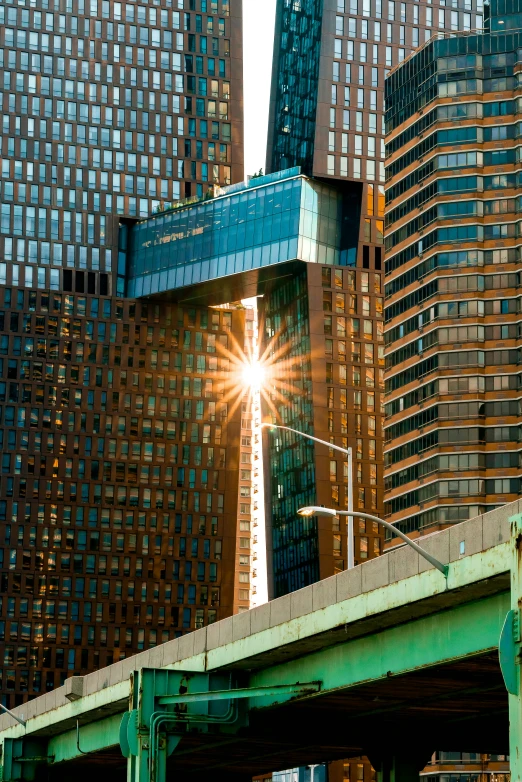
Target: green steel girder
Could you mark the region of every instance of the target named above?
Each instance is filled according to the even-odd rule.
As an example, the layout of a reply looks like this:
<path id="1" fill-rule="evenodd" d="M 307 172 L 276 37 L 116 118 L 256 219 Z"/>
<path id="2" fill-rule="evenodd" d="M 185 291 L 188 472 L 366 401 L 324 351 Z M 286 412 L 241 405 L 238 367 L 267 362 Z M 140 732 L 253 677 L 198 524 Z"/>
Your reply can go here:
<path id="1" fill-rule="evenodd" d="M 233 675 L 224 673 L 209 674 L 180 672 L 171 670 L 144 669 L 134 673 L 130 709 L 121 719 L 120 734 L 120 745 L 123 755 L 128 758 L 128 782 L 165 782 L 167 759 L 175 750 L 187 730 L 206 733 L 211 725 L 221 733 L 234 735 L 242 728 L 248 725 L 248 709 L 251 699 L 270 696 L 280 702 L 317 693 L 321 686 L 320 682 L 285 684 L 261 688 L 237 687 Z"/>
<path id="2" fill-rule="evenodd" d="M 180 705 L 162 706 L 158 703 L 158 698 L 176 694 L 181 697 L 191 690 L 197 692 L 227 689 L 232 689 L 232 676 L 225 674 L 190 673 L 170 670 L 142 669 L 133 673 L 129 712 L 122 716 L 120 731 L 120 745 L 123 755 L 128 758 L 128 782 L 161 782 L 165 779 L 167 758 L 174 751 L 182 736 L 189 729 L 207 733 L 209 724 L 218 724 L 224 732 L 233 732 L 246 723 L 246 713 L 240 714 L 225 700 L 214 705 L 201 699 Z"/>
<path id="3" fill-rule="evenodd" d="M 321 695 L 337 689 L 347 689 L 372 681 L 386 680 L 390 675 L 398 675 L 464 658 L 497 649 L 502 628 L 510 603 L 510 593 L 502 593 L 466 604 L 331 647 L 262 670 L 252 675 L 250 682 L 251 686 L 271 686 L 291 680 L 302 681 L 322 680 Z M 273 704 L 275 699 L 268 697 L 259 700 L 258 707 L 265 707 Z"/>
<path id="4" fill-rule="evenodd" d="M 60 763 L 79 758 L 84 755 L 88 755 L 107 748 L 118 746 L 119 742 L 119 732 L 121 720 L 121 712 L 107 717 L 103 719 L 80 725 L 78 730 L 74 729 L 49 738 L 47 749 L 47 753 L 53 763 Z"/>
<path id="5" fill-rule="evenodd" d="M 33 782 L 36 777 L 37 768 L 39 765 L 46 764 L 48 760 L 46 742 L 35 739 L 21 739 L 23 738 L 12 739 L 6 738 L 3 743 L 2 752 L 2 765 L 0 768 L 0 779 L 3 782 L 17 782 L 22 779 L 25 782 Z"/>
<path id="6" fill-rule="evenodd" d="M 291 621 L 243 640 L 239 646 L 219 650 L 220 670 L 216 673 L 183 671 L 171 669 L 143 669 L 133 675 L 130 700 L 126 708 L 129 682 L 120 682 L 29 721 L 26 728 L 11 726 L 1 736 L 0 779 L 4 782 L 33 782 L 40 763 L 58 764 L 119 745 L 128 765 L 128 782 L 165 782 L 168 755 L 172 754 L 186 732 L 229 734 L 231 738 L 248 725 L 249 713 L 300 697 L 314 699 L 399 675 L 441 665 L 499 649 L 501 667 L 509 696 L 512 781 L 522 781 L 522 710 L 520 612 L 522 605 L 522 515 L 513 517 L 511 542 L 457 562 L 450 575 L 450 591 L 484 580 L 497 573 L 511 570 L 511 590 L 408 620 L 402 612 L 402 622 L 321 648 L 250 673 L 231 673 L 227 670 L 239 657 L 257 656 L 266 649 L 294 644 L 305 626 L 296 629 Z M 315 612 L 306 621 L 306 637 L 416 602 L 422 596 L 440 595 L 438 584 L 432 585 L 432 573 L 426 573 Z M 198 665 L 217 665 L 218 656 L 209 653 Z M 70 727 L 78 717 L 80 721 L 79 735 Z M 108 707 L 112 716 L 96 720 Z M 67 720 L 67 729 L 60 732 L 60 720 Z M 397 766 L 397 780 L 407 773 Z"/>
<path id="7" fill-rule="evenodd" d="M 520 614 L 522 606 L 522 515 L 517 515 L 511 519 L 511 552 L 512 556 L 511 569 L 511 609 L 506 619 L 502 634 L 500 645 L 500 660 L 505 683 L 508 690 L 509 716 L 510 764 L 511 780 L 518 782 L 522 779 L 522 687 L 521 678 L 522 674 L 521 655 Z"/>
<path id="8" fill-rule="evenodd" d="M 511 609 L 506 615 L 500 638 L 499 647 L 499 661 L 505 685 L 508 692 L 513 695 L 519 695 L 520 685 L 518 671 L 520 664 L 520 645 L 521 641 L 520 630 L 520 609 L 515 610 Z"/>

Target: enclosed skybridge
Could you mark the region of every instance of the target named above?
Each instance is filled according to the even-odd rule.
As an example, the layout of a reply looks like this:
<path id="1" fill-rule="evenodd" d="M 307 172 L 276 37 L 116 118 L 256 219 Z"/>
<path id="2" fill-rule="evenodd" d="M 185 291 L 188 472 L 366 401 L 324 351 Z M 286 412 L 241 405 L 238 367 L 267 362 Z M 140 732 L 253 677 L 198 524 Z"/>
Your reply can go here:
<path id="1" fill-rule="evenodd" d="M 358 567 L 83 677 L 71 677 L 63 687 L 20 707 L 0 719 L 2 782 L 30 780 L 121 782 L 165 782 L 169 780 L 250 780 L 253 775 L 335 759 L 368 755 L 383 781 L 418 782 L 418 773 L 437 746 L 511 755 L 511 779 L 522 780 L 522 724 L 520 607 L 522 599 L 522 504 L 517 502 L 420 540 L 423 548 L 448 567 L 440 571 L 409 547 L 397 548 Z"/>
<path id="2" fill-rule="evenodd" d="M 119 275 L 125 277 L 125 293 L 132 298 L 166 296 L 175 300 L 206 304 L 217 304 L 261 294 L 269 281 L 289 274 L 303 262 L 345 266 L 355 265 L 360 213 L 360 186 L 352 183 L 344 184 L 312 179 L 302 176 L 298 167 L 221 189 L 215 197 L 185 204 L 176 204 L 170 209 L 133 225 L 122 225 L 120 236 Z"/>

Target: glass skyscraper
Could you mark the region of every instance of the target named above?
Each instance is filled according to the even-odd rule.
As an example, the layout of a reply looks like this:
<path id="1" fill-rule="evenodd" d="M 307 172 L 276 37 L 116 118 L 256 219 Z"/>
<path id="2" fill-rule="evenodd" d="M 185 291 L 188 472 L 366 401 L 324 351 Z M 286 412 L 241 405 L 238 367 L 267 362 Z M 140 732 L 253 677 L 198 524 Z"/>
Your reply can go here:
<path id="1" fill-rule="evenodd" d="M 320 326 L 301 311 L 302 327 L 313 335 L 320 329 L 326 341 L 326 355 L 332 356 L 323 379 L 314 369 L 313 360 L 308 385 L 317 389 L 321 380 L 326 386 L 326 400 L 313 399 L 311 416 L 306 426 L 309 432 L 340 445 L 351 445 L 354 455 L 354 507 L 372 512 L 383 512 L 382 416 L 384 403 L 383 280 L 384 256 L 384 79 L 389 70 L 435 33 L 482 26 L 482 0 L 453 0 L 451 7 L 444 2 L 400 2 L 393 0 L 278 0 L 267 157 L 267 171 L 274 172 L 298 164 L 306 175 L 332 183 L 341 182 L 352 236 L 356 239 L 348 257 L 334 260 L 330 278 L 320 282 L 324 322 Z M 291 448 L 302 451 L 296 464 L 305 459 L 311 476 L 293 474 L 294 485 L 307 486 L 307 491 L 323 485 L 321 505 L 346 507 L 346 467 L 332 450 L 328 470 L 318 469 L 316 446 L 292 443 Z M 318 565 L 323 553 L 319 542 L 313 572 L 292 581 L 288 571 L 289 560 L 280 554 L 282 581 L 273 592 L 280 595 L 344 566 L 345 538 L 335 540 L 336 554 L 330 561 L 337 564 L 330 571 Z M 294 534 L 294 511 L 275 497 L 272 515 L 274 541 L 300 539 L 301 532 Z M 380 553 L 379 530 L 361 520 L 356 523 L 356 562 Z M 281 406 L 280 415 L 289 422 L 289 410 L 296 411 L 291 420 L 297 429 L 305 425 L 297 393 Z M 324 535 L 323 543 L 330 558 L 331 536 Z M 275 441 L 270 448 L 273 459 L 282 445 Z M 316 304 L 310 287 L 303 301 Z M 324 423 L 319 411 L 324 404 Z M 285 319 L 284 307 L 279 316 Z"/>
<path id="2" fill-rule="evenodd" d="M 324 437 L 339 445 L 346 441 L 354 450 L 354 495 L 356 508 L 383 512 L 382 414 L 384 410 L 384 344 L 383 340 L 384 278 L 384 83 L 386 75 L 432 37 L 483 27 L 483 0 L 458 0 L 435 2 L 399 2 L 395 0 L 278 0 L 267 159 L 268 172 L 299 164 L 305 174 L 329 183 L 342 182 L 344 203 L 350 203 L 350 230 L 357 240 L 348 259 L 334 261 L 331 293 L 326 280 L 323 302 L 324 333 L 333 355 L 332 374 L 326 378 L 328 423 Z M 374 552 L 367 537 L 368 525 L 361 521 L 356 525 L 356 556 L 358 560 L 379 552 L 378 541 Z M 361 330 L 357 332 L 353 317 L 346 330 L 336 322 L 337 295 L 343 295 Z M 346 499 L 333 489 L 323 504 L 344 507 Z M 276 513 L 272 520 L 274 525 L 294 524 L 292 513 Z M 318 447 L 302 445 L 309 465 L 313 465 Z M 374 449 L 359 443 L 361 432 L 377 445 Z M 340 398 L 329 384 L 347 385 Z M 319 425 L 318 406 L 314 401 L 313 428 Z M 297 408 L 297 395 L 286 408 Z M 299 429 L 300 413 L 292 421 Z M 396 95 L 399 106 L 404 97 Z M 338 485 L 332 476 L 332 488 Z"/>
<path id="3" fill-rule="evenodd" d="M 304 173 L 326 182 L 342 182 L 346 199 L 351 199 L 351 216 L 358 245 L 348 268 L 331 267 L 332 288 L 324 279 L 324 326 L 310 316 L 309 333 L 312 339 L 322 332 L 327 346 L 332 346 L 332 374 L 323 375 L 313 357 L 304 383 L 317 390 L 321 382 L 326 389 L 323 414 L 328 416 L 323 429 L 320 404 L 313 395 L 313 417 L 307 419 L 306 411 L 299 411 L 299 394 L 290 395 L 290 404 L 286 404 L 287 422 L 336 444 L 352 446 L 354 457 L 354 506 L 379 515 L 384 512 L 382 432 L 384 405 L 384 213 L 385 205 L 384 88 L 386 74 L 432 37 L 483 27 L 482 0 L 406 0 L 278 0 L 267 159 L 268 172 L 300 164 Z M 316 537 L 298 528 L 292 508 L 273 495 L 274 594 L 283 594 L 307 583 L 284 569 L 296 558 L 303 562 L 314 544 L 318 546 L 311 559 L 315 571 L 306 573 L 306 578 L 323 577 L 337 571 L 319 565 L 324 555 L 331 556 L 331 528 Z M 345 507 L 346 496 L 338 493 L 346 483 L 334 479 L 343 467 L 330 452 L 332 474 L 319 465 L 320 447 L 288 440 L 288 450 L 295 449 L 294 484 L 307 490 L 319 486 L 322 498 L 317 504 Z M 371 782 L 374 773 L 368 761 L 353 760 L 329 766 L 329 779 Z M 356 562 L 380 552 L 379 530 L 369 529 L 370 524 L 356 520 Z M 281 310 L 282 319 L 288 314 L 301 346 L 308 338 L 305 306 L 296 322 L 293 306 L 288 303 Z M 336 294 L 344 294 L 352 309 L 347 333 L 337 331 Z M 306 303 L 318 302 L 309 278 Z M 277 458 L 281 445 L 277 441 L 270 444 L 271 458 Z M 353 317 L 359 321 L 360 332 L 354 331 Z M 342 556 L 329 561 L 341 567 Z M 278 470 L 287 481 L 285 470 Z"/>
<path id="4" fill-rule="evenodd" d="M 353 218 L 353 199 L 350 189 L 337 182 L 323 182 L 305 177 L 298 167 L 227 188 L 213 199 L 168 211 L 137 224 L 129 233 L 126 262 L 128 295 L 170 296 L 182 301 L 215 305 L 259 294 L 261 353 L 274 370 L 273 378 L 268 368 L 267 395 L 263 404 L 265 416 L 328 441 L 336 435 L 338 445 L 352 445 L 356 462 L 356 500 L 359 508 L 378 509 L 380 458 L 380 386 L 383 370 L 381 324 L 374 315 L 381 308 L 380 275 L 355 268 L 357 225 Z M 297 516 L 298 507 L 312 503 L 344 508 L 347 500 L 347 460 L 324 446 L 318 455 L 305 439 L 276 431 L 267 433 L 269 444 L 269 486 L 266 502 L 269 524 L 271 587 L 276 596 L 337 573 L 346 566 L 346 531 L 343 524 Z M 381 540 L 377 526 L 360 524 L 357 531 L 356 561 L 380 554 Z"/>
<path id="5" fill-rule="evenodd" d="M 1 691 L 8 706 L 57 686 L 69 674 L 87 672 L 248 606 L 248 595 L 236 588 L 233 574 L 240 560 L 237 551 L 241 411 L 228 415 L 218 383 L 208 376 L 202 388 L 189 376 L 198 360 L 219 364 L 214 345 L 245 336 L 245 312 L 126 299 L 119 238 L 133 221 L 182 198 L 202 198 L 212 189 L 243 178 L 242 111 L 242 0 L 163 0 L 159 2 L 116 2 L 112 0 L 23 0 L 0 3 L 0 102 L 2 106 L 0 202 L 0 475 Z"/>

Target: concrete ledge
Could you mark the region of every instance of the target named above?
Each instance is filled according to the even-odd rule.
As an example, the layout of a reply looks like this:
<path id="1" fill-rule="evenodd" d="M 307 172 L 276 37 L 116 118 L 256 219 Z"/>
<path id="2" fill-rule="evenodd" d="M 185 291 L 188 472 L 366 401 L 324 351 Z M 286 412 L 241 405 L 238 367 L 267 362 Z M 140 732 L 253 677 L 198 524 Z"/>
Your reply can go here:
<path id="1" fill-rule="evenodd" d="M 415 540 L 418 545 L 440 561 L 443 564 L 448 564 L 450 560 L 450 529 L 440 532 L 426 539 L 420 538 Z M 435 568 L 426 560 L 419 556 L 419 573 Z"/>
<path id="2" fill-rule="evenodd" d="M 309 586 L 291 594 L 290 615 L 291 619 L 297 618 L 310 613 L 313 609 L 313 586 Z"/>
<path id="3" fill-rule="evenodd" d="M 194 654 L 196 655 L 201 654 L 205 652 L 207 648 L 207 628 L 205 627 L 194 632 Z"/>
<path id="4" fill-rule="evenodd" d="M 178 644 L 179 639 L 174 639 L 163 645 L 163 665 L 169 665 L 179 661 L 180 657 L 179 642 Z"/>
<path id="5" fill-rule="evenodd" d="M 183 635 L 177 639 L 178 643 L 179 657 L 180 660 L 183 660 L 193 656 L 194 654 L 194 633 L 188 633 L 190 634 Z"/>
<path id="6" fill-rule="evenodd" d="M 483 550 L 483 515 L 470 520 L 457 524 L 449 529 L 449 561 L 451 562 L 459 559 L 463 557 L 477 553 Z"/>
<path id="7" fill-rule="evenodd" d="M 220 622 L 207 626 L 207 651 L 214 649 L 219 647 L 219 634 L 220 630 L 219 628 Z"/>
<path id="8" fill-rule="evenodd" d="M 149 651 L 150 667 L 158 668 L 163 666 L 163 659 L 164 651 L 163 644 L 155 647 Z M 119 663 L 115 664 L 119 666 Z M 116 666 L 110 666 L 113 668 Z"/>
<path id="9" fill-rule="evenodd" d="M 419 574 L 419 554 L 407 545 L 394 549 L 390 550 L 388 554 L 389 558 L 389 571 L 390 583 L 391 583 Z"/>
<path id="10" fill-rule="evenodd" d="M 318 582 L 313 585 L 312 590 L 312 595 L 313 603 L 312 610 L 319 610 L 328 606 L 338 600 L 337 594 L 338 576 L 334 576 Z"/>
<path id="11" fill-rule="evenodd" d="M 251 621 L 250 612 L 246 611 L 234 616 L 232 622 L 232 637 L 234 641 L 248 637 L 251 633 Z"/>
<path id="12" fill-rule="evenodd" d="M 251 616 L 251 633 L 254 634 L 270 628 L 270 603 L 265 604 L 257 607 L 249 612 Z"/>
<path id="13" fill-rule="evenodd" d="M 368 592 L 390 584 L 389 569 L 389 554 L 384 554 L 381 556 L 373 559 L 361 566 L 362 574 L 362 592 Z"/>
<path id="14" fill-rule="evenodd" d="M 131 673 L 135 670 L 135 661 L 133 656 L 122 661 L 122 680 L 126 680 L 130 678 Z"/>
<path id="15" fill-rule="evenodd" d="M 71 701 L 79 700 L 83 696 L 84 686 L 84 677 L 80 676 L 72 676 L 67 679 L 63 688 L 64 692 L 63 693 L 64 697 Z"/>
<path id="16" fill-rule="evenodd" d="M 219 645 L 222 646 L 226 645 L 232 642 L 233 638 L 233 617 L 229 617 L 220 621 L 217 625 L 219 628 Z"/>
<path id="17" fill-rule="evenodd" d="M 109 678 L 110 685 L 116 684 L 123 680 L 123 661 L 119 661 L 108 668 Z"/>
<path id="18" fill-rule="evenodd" d="M 335 577 L 337 587 L 336 594 L 337 603 L 359 595 L 362 593 L 362 574 L 363 570 L 362 565 L 351 570 L 344 571 Z"/>
<path id="19" fill-rule="evenodd" d="M 485 550 L 505 542 L 509 540 L 511 535 L 511 524 L 510 520 L 512 516 L 522 513 L 522 501 L 520 500 L 489 512 L 482 516 L 483 522 L 483 549 Z"/>
<path id="20" fill-rule="evenodd" d="M 270 609 L 270 628 L 288 621 L 289 621 L 291 616 L 291 595 L 289 594 L 274 600 L 269 603 Z"/>

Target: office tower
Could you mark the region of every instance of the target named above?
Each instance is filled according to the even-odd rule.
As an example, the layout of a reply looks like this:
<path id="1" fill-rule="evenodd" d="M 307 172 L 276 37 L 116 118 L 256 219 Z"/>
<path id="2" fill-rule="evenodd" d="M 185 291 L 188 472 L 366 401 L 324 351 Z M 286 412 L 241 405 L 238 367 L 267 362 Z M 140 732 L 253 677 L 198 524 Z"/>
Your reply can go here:
<path id="1" fill-rule="evenodd" d="M 357 316 L 355 290 L 356 270 L 345 265 L 356 245 L 357 237 L 350 229 L 351 200 L 345 197 L 341 182 L 321 183 L 303 176 L 298 168 L 251 180 L 248 187 L 236 185 L 216 199 L 140 223 L 133 230 L 127 258 L 129 296 L 169 295 L 183 302 L 212 305 L 258 295 L 261 349 L 267 372 L 263 401 L 267 416 L 276 413 L 276 421 L 300 427 L 327 441 L 336 431 L 338 445 L 349 444 L 349 426 L 354 427 L 353 447 L 358 479 L 356 497 L 361 506 L 376 507 L 378 502 L 375 456 L 377 451 L 379 370 L 373 337 L 377 330 L 372 308 L 377 295 L 375 274 L 361 271 L 367 291 L 362 296 L 366 318 Z M 265 499 L 275 521 L 272 531 L 273 558 L 269 556 L 269 567 L 273 566 L 276 590 L 279 594 L 330 575 L 346 566 L 346 534 L 344 526 L 327 519 L 302 518 L 296 514 L 301 506 L 314 503 L 343 508 L 346 503 L 346 459 L 325 447 L 316 456 L 306 440 L 282 431 L 266 432 L 267 452 L 264 465 L 271 484 Z M 370 524 L 360 536 L 357 560 L 380 551 L 381 538 Z M 360 412 L 363 398 L 371 411 L 363 424 Z M 292 527 L 277 523 L 288 515 L 292 517 Z M 356 386 L 353 398 L 347 395 L 353 382 Z"/>
<path id="2" fill-rule="evenodd" d="M 384 143 L 383 100 L 385 75 L 416 48 L 440 31 L 468 30 L 482 27 L 482 0 L 466 0 L 450 3 L 404 2 L 389 0 L 303 0 L 299 3 L 278 0 L 267 160 L 267 170 L 273 171 L 299 164 L 307 175 L 348 180 L 358 197 L 361 209 L 359 239 L 358 264 L 380 269 L 384 218 Z"/>
<path id="3" fill-rule="evenodd" d="M 232 582 L 237 511 L 240 411 L 226 419 L 216 387 L 204 386 L 201 398 L 185 385 L 191 362 L 211 354 L 216 342 L 243 338 L 245 313 L 235 309 L 214 311 L 124 298 L 124 271 L 118 251 L 119 222 L 125 227 L 176 199 L 204 197 L 212 187 L 243 178 L 241 0 L 168 0 L 162 3 L 103 0 L 24 0 L 16 5 L 0 3 L 0 55 L 2 116 L 0 202 L 0 368 L 2 473 L 0 483 L 3 699 L 9 706 L 56 686 L 70 673 L 84 673 L 237 610 L 241 602 Z"/>
<path id="4" fill-rule="evenodd" d="M 347 334 L 347 345 L 355 351 L 348 360 L 362 365 L 361 379 L 349 375 L 346 388 L 348 409 L 348 443 L 357 451 L 357 427 L 365 431 L 376 413 L 376 451 L 355 455 L 355 507 L 382 512 L 383 481 L 381 439 L 382 382 L 378 374 L 383 362 L 382 323 L 383 298 L 377 279 L 382 283 L 384 218 L 384 80 L 386 73 L 437 32 L 482 26 L 481 1 L 469 0 L 447 7 L 442 3 L 395 2 L 388 0 L 303 0 L 300 4 L 279 0 L 277 8 L 267 163 L 268 172 L 299 165 L 305 174 L 331 182 L 343 182 L 343 198 L 350 203 L 351 231 L 359 239 L 348 258 L 342 284 L 354 284 L 354 289 L 343 288 L 362 324 L 365 314 L 373 319 L 372 331 L 361 335 L 363 348 L 360 353 L 356 335 Z M 276 499 L 272 515 L 275 547 L 280 546 L 281 584 L 275 578 L 274 594 L 279 595 L 336 571 L 342 558 L 332 558 L 329 548 L 324 552 L 329 559 L 328 569 L 322 566 L 293 580 L 287 567 L 288 555 L 296 557 L 291 540 L 303 537 L 302 529 L 295 532 L 294 509 Z M 356 538 L 360 527 L 362 548 L 356 539 L 357 562 L 380 551 L 365 542 L 368 525 L 361 521 L 356 523 Z M 367 405 L 365 362 L 376 369 L 376 386 Z M 334 378 L 344 363 L 337 342 L 334 323 L 332 363 Z M 317 447 L 301 443 L 301 460 L 311 467 L 315 463 Z M 341 444 L 339 421 L 335 420 L 326 435 Z M 295 404 L 295 417 L 286 416 L 286 422 L 300 429 L 302 417 Z M 332 505 L 332 495 L 321 490 L 321 504 Z M 342 413 L 335 392 L 332 400 L 334 416 Z M 317 402 L 310 400 L 316 427 L 319 422 Z M 341 269 L 331 268 L 332 279 L 340 284 Z M 345 507 L 345 498 L 340 498 L 340 507 Z M 369 492 L 377 492 L 377 502 Z M 331 293 L 342 292 L 334 286 Z M 374 358 L 364 352 L 373 350 Z M 325 313 L 330 302 L 324 301 Z"/>
<path id="5" fill-rule="evenodd" d="M 482 0 L 452 1 L 451 7 L 444 2 L 403 2 L 388 0 L 278 0 L 277 9 L 267 167 L 268 172 L 299 164 L 305 174 L 330 182 L 343 182 L 345 198 L 352 198 L 351 214 L 357 240 L 355 251 L 349 259 L 350 271 L 355 274 L 355 290 L 351 292 L 357 299 L 357 313 L 362 322 L 369 279 L 373 289 L 377 275 L 383 287 L 384 183 L 384 81 L 386 73 L 436 33 L 482 26 Z M 383 513 L 382 410 L 384 406 L 382 379 L 376 380 L 375 399 L 376 420 L 375 453 L 363 450 L 363 461 L 358 459 L 356 428 L 372 425 L 373 410 L 366 405 L 364 359 L 361 351 L 361 386 L 352 380 L 348 365 L 348 442 L 355 450 L 355 507 Z M 293 508 L 286 509 L 279 500 L 271 517 L 276 541 L 280 540 L 281 554 L 276 566 L 297 549 Z M 330 780 L 371 780 L 373 771 L 368 761 L 353 761 L 329 767 Z M 370 305 L 375 330 L 372 335 L 374 354 L 377 358 L 376 371 L 381 371 L 384 349 L 382 338 L 382 286 Z M 308 583 L 294 579 L 281 566 L 279 583 L 274 571 L 275 594 L 281 594 Z M 366 553 L 357 539 L 359 535 L 364 548 L 368 525 L 361 521 L 355 524 L 357 562 Z M 339 422 L 335 420 L 325 439 L 334 436 L 336 444 L 341 444 Z M 313 465 L 319 448 L 308 447 L 306 465 Z M 334 338 L 334 375 L 342 365 Z M 324 566 L 314 571 L 313 578 L 332 574 Z M 377 505 L 373 507 L 368 495 L 370 489 L 377 491 Z M 325 490 L 318 504 L 332 505 L 331 499 Z M 300 429 L 300 415 L 286 421 Z M 321 550 L 330 555 L 327 538 Z M 339 410 L 334 392 L 334 414 Z"/>
<path id="6" fill-rule="evenodd" d="M 387 82 L 387 109 L 386 304 L 386 516 L 405 531 L 418 534 L 461 521 L 515 499 L 520 493 L 519 464 L 519 366 L 518 327 L 519 243 L 517 225 L 517 73 L 520 68 L 518 4 L 492 2 L 484 34 L 463 34 L 433 42 L 389 75 Z"/>

